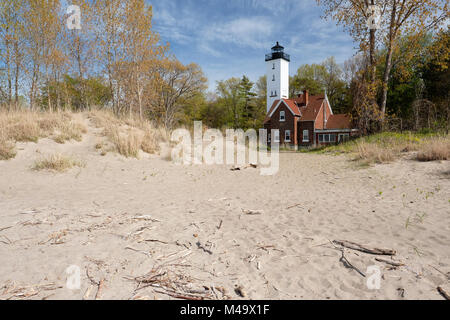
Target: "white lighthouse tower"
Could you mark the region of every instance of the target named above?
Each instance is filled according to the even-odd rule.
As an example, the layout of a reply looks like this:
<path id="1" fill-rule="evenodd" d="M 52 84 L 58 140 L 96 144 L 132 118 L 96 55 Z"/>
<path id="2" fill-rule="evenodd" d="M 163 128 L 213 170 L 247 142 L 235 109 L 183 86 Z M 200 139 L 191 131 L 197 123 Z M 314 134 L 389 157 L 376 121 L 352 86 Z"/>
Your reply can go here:
<path id="1" fill-rule="evenodd" d="M 265 59 L 267 67 L 267 113 L 275 101 L 283 98 L 288 99 L 289 97 L 289 70 L 290 56 L 284 52 L 284 47 L 280 46 L 278 41 L 275 46 L 271 48 L 272 52 L 266 55 Z"/>

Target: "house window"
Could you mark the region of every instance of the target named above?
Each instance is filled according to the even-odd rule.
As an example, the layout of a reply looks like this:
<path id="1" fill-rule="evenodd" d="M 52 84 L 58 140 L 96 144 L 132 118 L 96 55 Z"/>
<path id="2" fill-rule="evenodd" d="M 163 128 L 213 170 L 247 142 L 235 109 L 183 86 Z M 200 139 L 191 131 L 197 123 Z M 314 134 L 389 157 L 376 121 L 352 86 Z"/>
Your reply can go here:
<path id="1" fill-rule="evenodd" d="M 319 142 L 324 143 L 335 143 L 336 141 L 336 134 L 320 134 L 319 137 Z"/>
<path id="2" fill-rule="evenodd" d="M 285 133 L 285 142 L 291 142 L 291 134 L 290 130 L 286 130 Z"/>
<path id="3" fill-rule="evenodd" d="M 280 142 L 279 131 L 280 130 L 276 130 L 275 132 L 274 130 L 274 142 Z"/>
<path id="4" fill-rule="evenodd" d="M 303 142 L 309 142 L 309 130 L 303 130 Z"/>
<path id="5" fill-rule="evenodd" d="M 280 122 L 284 122 L 285 120 L 285 111 L 280 111 Z"/>
<path id="6" fill-rule="evenodd" d="M 344 142 L 349 141 L 350 136 L 348 135 L 350 134 L 346 133 L 344 134 L 339 134 L 338 137 L 338 142 Z"/>

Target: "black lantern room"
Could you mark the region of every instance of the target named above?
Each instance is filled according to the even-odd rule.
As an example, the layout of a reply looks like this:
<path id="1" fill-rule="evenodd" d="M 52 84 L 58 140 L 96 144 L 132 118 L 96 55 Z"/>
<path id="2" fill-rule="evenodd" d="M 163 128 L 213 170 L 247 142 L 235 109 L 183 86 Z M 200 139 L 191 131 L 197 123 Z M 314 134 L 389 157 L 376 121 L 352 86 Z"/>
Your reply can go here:
<path id="1" fill-rule="evenodd" d="M 265 61 L 269 61 L 279 59 L 283 59 L 289 62 L 290 62 L 290 55 L 284 53 L 284 47 L 279 44 L 279 42 L 277 42 L 275 46 L 271 48 L 272 52 L 273 53 L 267 54 L 266 53 Z"/>

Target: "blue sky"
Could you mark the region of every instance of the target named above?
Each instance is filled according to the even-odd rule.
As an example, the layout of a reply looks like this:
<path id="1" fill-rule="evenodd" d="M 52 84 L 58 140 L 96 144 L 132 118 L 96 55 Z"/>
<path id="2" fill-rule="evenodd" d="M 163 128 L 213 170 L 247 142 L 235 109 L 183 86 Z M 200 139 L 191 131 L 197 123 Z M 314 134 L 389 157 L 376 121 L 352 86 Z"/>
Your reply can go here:
<path id="1" fill-rule="evenodd" d="M 290 75 L 296 73 L 297 68 L 303 64 L 319 63 L 329 56 L 335 56 L 338 63 L 342 63 L 355 53 L 355 46 L 349 36 L 336 26 L 334 21 L 321 20 L 322 8 L 318 7 L 315 0 L 153 0 L 148 0 L 154 10 L 153 27 L 161 35 L 162 41 L 171 43 L 171 51 L 183 63 L 197 62 L 208 77 L 210 90 L 215 90 L 215 81 L 245 75 L 254 81 L 265 72 L 264 56 L 278 40 L 285 48 L 286 53 L 291 55 Z"/>

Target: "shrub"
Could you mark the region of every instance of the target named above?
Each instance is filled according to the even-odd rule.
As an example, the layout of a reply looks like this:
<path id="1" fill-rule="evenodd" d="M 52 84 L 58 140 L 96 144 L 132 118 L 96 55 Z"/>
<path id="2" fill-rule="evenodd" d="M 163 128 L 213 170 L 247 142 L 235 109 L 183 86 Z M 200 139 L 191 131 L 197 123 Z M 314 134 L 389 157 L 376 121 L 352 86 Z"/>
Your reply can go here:
<path id="1" fill-rule="evenodd" d="M 6 138 L 2 132 L 0 132 L 0 160 L 6 160 L 14 158 L 16 156 L 15 145 L 14 143 Z"/>
<path id="2" fill-rule="evenodd" d="M 431 138 L 427 143 L 425 143 L 417 155 L 417 160 L 422 161 L 450 160 L 450 139 L 442 137 Z"/>
<path id="3" fill-rule="evenodd" d="M 86 165 L 82 162 L 60 154 L 54 154 L 52 155 L 35 161 L 34 165 L 32 169 L 35 170 L 50 170 L 59 172 L 63 172 L 75 166 L 82 167 Z"/>
<path id="4" fill-rule="evenodd" d="M 111 125 L 105 129 L 106 134 L 109 139 L 114 145 L 118 153 L 126 157 L 131 157 L 138 158 L 139 152 L 141 146 L 142 140 L 138 134 L 134 132 L 121 133 L 119 127 L 115 125 Z"/>

